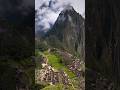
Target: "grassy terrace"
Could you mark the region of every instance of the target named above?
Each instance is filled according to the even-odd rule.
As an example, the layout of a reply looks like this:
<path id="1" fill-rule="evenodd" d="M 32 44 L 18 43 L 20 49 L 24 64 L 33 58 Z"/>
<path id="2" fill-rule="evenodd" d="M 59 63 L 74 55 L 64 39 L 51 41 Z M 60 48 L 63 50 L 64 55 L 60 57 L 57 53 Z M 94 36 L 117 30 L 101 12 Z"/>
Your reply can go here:
<path id="1" fill-rule="evenodd" d="M 46 87 L 43 89 L 41 90 L 62 90 L 63 89 L 63 85 L 61 84 L 57 84 L 59 85 L 50 85 Z"/>
<path id="2" fill-rule="evenodd" d="M 61 57 L 59 55 L 51 53 L 48 53 L 47 51 L 43 53 L 45 54 L 45 55 L 48 59 L 48 63 L 53 67 L 58 70 L 62 70 L 67 73 L 67 74 L 69 77 L 70 78 L 74 78 L 75 76 L 75 74 L 68 69 L 62 62 L 61 64 Z"/>
<path id="3" fill-rule="evenodd" d="M 61 84 L 56 84 L 58 85 L 50 85 L 46 87 L 43 89 L 41 90 L 64 90 L 65 87 L 67 87 L 67 90 L 76 90 L 71 87 L 73 86 L 65 86 Z"/>

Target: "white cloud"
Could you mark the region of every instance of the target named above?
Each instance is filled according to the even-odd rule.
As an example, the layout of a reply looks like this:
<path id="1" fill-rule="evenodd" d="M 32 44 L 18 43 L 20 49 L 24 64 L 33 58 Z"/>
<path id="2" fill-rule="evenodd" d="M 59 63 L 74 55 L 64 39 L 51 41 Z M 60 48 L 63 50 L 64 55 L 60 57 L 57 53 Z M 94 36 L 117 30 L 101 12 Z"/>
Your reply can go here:
<path id="1" fill-rule="evenodd" d="M 70 3 L 78 13 L 83 14 L 85 11 L 85 0 L 51 0 L 53 1 L 58 1 L 58 3 L 54 5 L 54 8 L 58 6 L 62 6 L 67 4 Z M 36 9 L 40 7 L 38 6 L 40 6 L 44 3 L 47 3 L 45 4 L 49 5 L 49 2 L 50 0 L 35 0 L 35 7 Z"/>
<path id="2" fill-rule="evenodd" d="M 54 23 L 56 20 L 61 10 L 63 10 L 64 6 L 69 5 L 67 4 L 71 4 L 77 12 L 81 14 L 82 16 L 84 14 L 85 10 L 85 0 L 35 0 L 35 9 L 38 9 L 40 18 L 42 18 L 42 19 L 39 23 L 44 26 L 45 29 L 50 27 L 49 23 L 54 24 Z M 41 10 L 40 8 L 41 6 Z"/>

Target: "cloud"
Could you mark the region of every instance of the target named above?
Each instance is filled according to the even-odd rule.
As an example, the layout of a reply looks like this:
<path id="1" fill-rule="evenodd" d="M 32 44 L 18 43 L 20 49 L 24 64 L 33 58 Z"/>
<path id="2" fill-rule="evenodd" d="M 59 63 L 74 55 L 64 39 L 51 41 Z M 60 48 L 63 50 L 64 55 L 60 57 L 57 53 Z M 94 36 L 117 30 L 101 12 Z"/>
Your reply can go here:
<path id="1" fill-rule="evenodd" d="M 44 5 L 43 6 L 45 5 L 53 8 L 60 7 L 61 7 L 67 4 L 71 4 L 75 9 L 77 12 L 81 14 L 85 12 L 85 0 L 35 0 L 35 7 L 37 10 L 40 6 Z"/>
<path id="2" fill-rule="evenodd" d="M 39 25 L 43 25 L 44 29 L 49 29 L 52 23 L 53 25 L 56 20 L 59 14 L 64 8 L 66 5 L 71 4 L 77 12 L 81 14 L 82 16 L 84 14 L 85 10 L 85 0 L 35 0 L 35 9 L 38 10 L 39 18 L 40 18 Z"/>

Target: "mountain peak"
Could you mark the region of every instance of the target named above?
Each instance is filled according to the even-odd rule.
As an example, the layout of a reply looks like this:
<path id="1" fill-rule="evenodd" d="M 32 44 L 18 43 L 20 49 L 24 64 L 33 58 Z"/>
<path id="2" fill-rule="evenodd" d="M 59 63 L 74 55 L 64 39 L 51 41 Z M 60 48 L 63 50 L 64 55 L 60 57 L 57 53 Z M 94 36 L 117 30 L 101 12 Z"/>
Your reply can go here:
<path id="1" fill-rule="evenodd" d="M 67 50 L 71 53 L 77 54 L 80 58 L 81 56 L 81 60 L 84 60 L 84 19 L 76 12 L 72 6 L 67 6 L 59 15 L 55 23 L 49 32 L 47 32 L 46 37 L 48 41 L 49 41 L 51 42 L 47 42 L 51 44 L 51 46 L 55 46 L 57 48 L 62 48 L 63 50 Z"/>
<path id="2" fill-rule="evenodd" d="M 57 20 L 57 24 L 60 20 L 60 23 L 62 20 L 62 22 L 66 20 L 68 17 L 71 22 L 70 17 L 71 19 L 70 15 L 71 17 L 71 12 L 76 12 L 73 7 L 74 6 L 68 5 L 64 7 L 64 8 L 59 15 L 59 16 Z"/>
<path id="3" fill-rule="evenodd" d="M 69 5 L 65 6 L 65 7 L 62 12 L 70 11 L 74 10 L 73 6 Z"/>

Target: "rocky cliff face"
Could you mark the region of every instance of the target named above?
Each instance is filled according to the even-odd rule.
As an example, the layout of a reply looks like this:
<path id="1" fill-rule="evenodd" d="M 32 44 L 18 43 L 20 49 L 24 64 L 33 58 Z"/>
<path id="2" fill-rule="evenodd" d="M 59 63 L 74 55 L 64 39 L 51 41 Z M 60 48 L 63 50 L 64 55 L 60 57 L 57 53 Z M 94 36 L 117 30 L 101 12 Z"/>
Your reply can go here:
<path id="1" fill-rule="evenodd" d="M 87 7 L 86 14 L 86 44 L 86 51 L 85 49 L 86 55 L 86 67 L 90 69 L 95 72 L 96 71 L 100 73 L 111 81 L 115 83 L 117 85 L 115 86 L 117 89 L 114 88 L 110 90 L 120 90 L 120 53 L 119 54 L 120 48 L 120 34 L 119 36 L 120 30 L 120 23 L 119 6 L 117 3 L 117 2 L 118 1 L 114 2 L 111 0 L 98 0 L 97 2 L 94 0 L 90 1 L 87 1 L 86 4 L 86 9 Z M 86 81 L 94 77 L 90 77 L 89 75 L 90 74 L 86 75 Z M 90 83 L 89 83 L 85 85 L 90 85 Z M 103 90 L 109 90 L 107 89 L 103 88 L 105 89 Z M 96 81 L 95 79 L 92 81 Z"/>
<path id="2" fill-rule="evenodd" d="M 59 15 L 59 16 L 54 25 L 52 29 L 48 32 L 46 36 L 47 36 L 48 41 L 50 42 L 51 46 L 54 46 L 58 48 L 58 47 L 64 49 L 68 51 L 70 51 L 70 53 L 73 53 L 81 57 L 82 61 L 84 58 L 84 49 L 85 43 L 84 45 L 85 41 L 84 43 L 85 39 L 84 30 L 84 18 L 75 11 L 72 6 L 67 6 Z"/>

